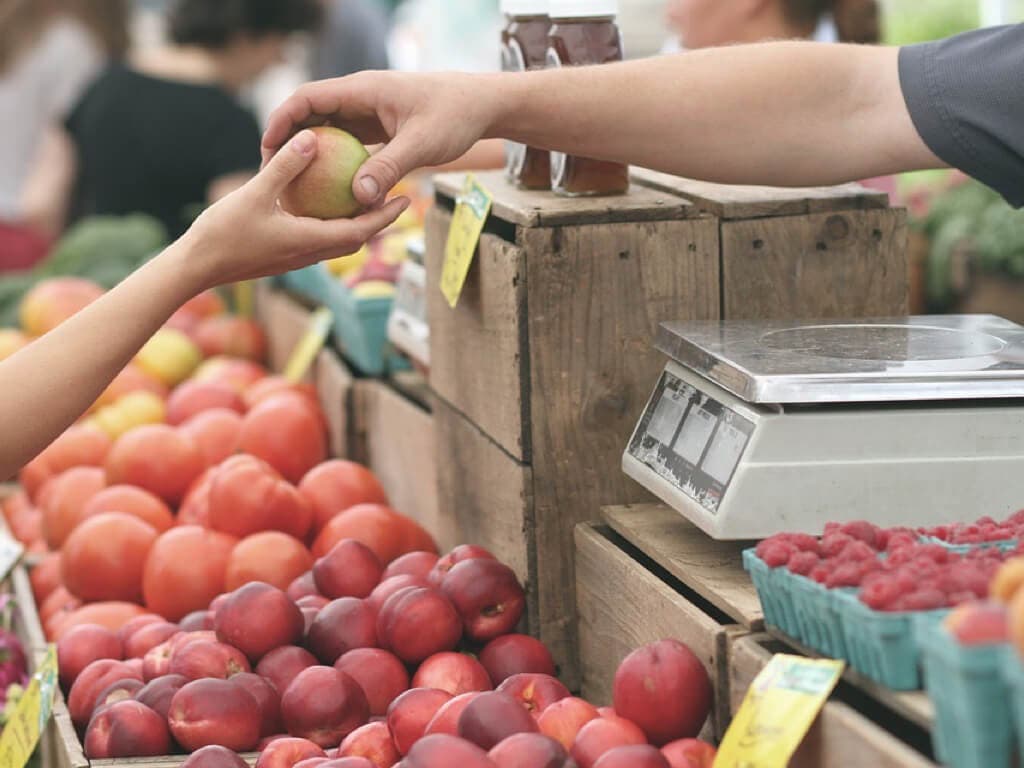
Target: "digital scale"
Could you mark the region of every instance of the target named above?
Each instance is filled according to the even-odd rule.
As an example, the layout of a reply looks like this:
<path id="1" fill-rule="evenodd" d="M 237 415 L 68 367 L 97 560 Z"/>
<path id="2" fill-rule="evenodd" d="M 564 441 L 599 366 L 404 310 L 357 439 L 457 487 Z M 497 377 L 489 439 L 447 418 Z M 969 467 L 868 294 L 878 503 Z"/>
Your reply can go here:
<path id="1" fill-rule="evenodd" d="M 991 315 L 955 315 L 797 324 L 784 322 L 667 323 L 660 326 L 655 346 L 670 358 L 623 455 L 623 470 L 716 539 L 754 539 L 789 530 L 820 534 L 826 522 L 862 519 L 881 525 L 919 526 L 973 520 L 985 514 L 1000 519 L 1024 507 L 1024 327 Z"/>

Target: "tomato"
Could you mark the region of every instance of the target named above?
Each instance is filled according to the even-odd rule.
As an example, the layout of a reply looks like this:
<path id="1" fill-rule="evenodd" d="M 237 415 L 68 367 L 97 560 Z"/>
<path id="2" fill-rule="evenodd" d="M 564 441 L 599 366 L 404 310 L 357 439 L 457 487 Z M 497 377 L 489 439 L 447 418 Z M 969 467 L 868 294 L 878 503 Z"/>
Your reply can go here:
<path id="1" fill-rule="evenodd" d="M 230 458 L 214 470 L 211 476 L 208 502 L 210 526 L 215 529 L 239 537 L 267 530 L 283 531 L 300 540 L 306 536 L 312 523 L 312 511 L 308 503 L 297 490 L 266 463 L 252 456 L 243 454 Z"/>
<path id="2" fill-rule="evenodd" d="M 185 433 L 167 425 L 153 424 L 132 429 L 117 440 L 107 457 L 106 466 L 108 478 L 112 484 L 128 484 L 135 485 L 153 493 L 173 506 L 179 503 L 190 485 L 205 470 L 205 462 L 202 454 L 192 439 Z"/>
<path id="3" fill-rule="evenodd" d="M 377 477 L 367 468 L 355 462 L 343 460 L 331 460 L 318 465 L 309 471 L 299 483 L 299 490 L 312 506 L 314 513 L 314 530 L 318 532 L 336 515 L 358 504 L 367 503 L 388 505 L 388 498 Z"/>
<path id="4" fill-rule="evenodd" d="M 237 539 L 222 533 L 195 526 L 186 525 L 177 527 L 160 535 L 150 550 L 143 574 L 143 592 L 146 608 L 173 622 L 194 611 L 207 609 L 213 598 L 224 591 L 227 565 Z"/>
<path id="5" fill-rule="evenodd" d="M 244 416 L 240 438 L 240 450 L 263 459 L 281 473 L 289 482 L 298 483 L 309 470 L 327 458 L 326 429 L 322 414 L 311 408 L 305 398 L 297 394 L 285 392 L 272 396 L 259 403 Z"/>

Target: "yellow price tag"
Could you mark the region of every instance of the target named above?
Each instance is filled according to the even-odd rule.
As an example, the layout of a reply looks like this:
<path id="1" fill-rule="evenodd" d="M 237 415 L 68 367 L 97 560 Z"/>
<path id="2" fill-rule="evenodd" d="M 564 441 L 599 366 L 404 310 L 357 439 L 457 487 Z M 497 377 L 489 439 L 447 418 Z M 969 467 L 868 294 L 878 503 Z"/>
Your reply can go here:
<path id="1" fill-rule="evenodd" d="M 22 696 L 18 701 L 0 737 L 0 766 L 7 768 L 23 768 L 29 761 L 52 712 L 53 699 L 57 683 L 57 661 L 55 645 L 50 644 L 47 649 L 45 657 Z"/>
<path id="2" fill-rule="evenodd" d="M 728 730 L 717 753 L 713 768 L 785 768 L 809 730 L 842 675 L 845 664 L 841 661 L 777 654 L 755 679 Z"/>
<path id="3" fill-rule="evenodd" d="M 5 580 L 13 568 L 20 560 L 24 553 L 24 548 L 22 544 L 7 534 L 5 533 L 0 533 L 0 581 Z"/>
<path id="4" fill-rule="evenodd" d="M 254 284 L 252 280 L 235 283 L 232 286 L 234 297 L 235 310 L 237 314 L 243 317 L 249 318 L 253 316 L 255 311 L 254 288 Z"/>
<path id="5" fill-rule="evenodd" d="M 471 174 L 466 177 L 464 186 L 458 197 L 447 240 L 440 286 L 442 292 L 451 307 L 456 306 L 474 257 L 475 252 L 487 217 L 492 206 L 492 196 Z"/>
<path id="6" fill-rule="evenodd" d="M 320 307 L 312 314 L 307 330 L 296 346 L 284 370 L 284 377 L 294 383 L 302 380 L 322 348 L 329 334 L 333 318 L 332 312 L 327 307 Z"/>

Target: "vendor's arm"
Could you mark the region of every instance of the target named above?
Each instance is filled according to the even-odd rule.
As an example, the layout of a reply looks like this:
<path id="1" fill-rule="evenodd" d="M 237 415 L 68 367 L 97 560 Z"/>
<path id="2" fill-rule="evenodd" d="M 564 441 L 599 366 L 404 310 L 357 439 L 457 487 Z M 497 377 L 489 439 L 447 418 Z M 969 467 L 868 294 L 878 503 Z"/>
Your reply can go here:
<path id="1" fill-rule="evenodd" d="M 199 292 L 218 285 L 278 273 L 304 266 L 328 256 L 351 252 L 398 217 L 409 202 L 402 198 L 352 220 L 324 221 L 294 217 L 282 211 L 276 203 L 279 192 L 306 167 L 316 152 L 315 138 L 310 131 L 297 136 L 256 178 L 203 213 L 186 235 L 88 307 L 0 364 L 0 431 L 0 475 L 8 478 L 53 440 L 93 403 L 106 386 L 178 307 Z"/>

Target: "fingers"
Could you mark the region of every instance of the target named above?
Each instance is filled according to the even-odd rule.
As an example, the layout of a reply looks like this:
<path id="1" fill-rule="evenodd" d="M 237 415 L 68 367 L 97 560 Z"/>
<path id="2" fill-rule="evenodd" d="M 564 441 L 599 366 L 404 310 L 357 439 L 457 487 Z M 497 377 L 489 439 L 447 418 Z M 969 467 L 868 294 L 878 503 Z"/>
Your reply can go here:
<path id="1" fill-rule="evenodd" d="M 405 197 L 398 197 L 381 207 L 367 212 L 354 219 L 344 219 L 325 221 L 310 219 L 301 219 L 302 226 L 296 237 L 301 241 L 298 250 L 308 253 L 330 252 L 334 255 L 354 252 L 375 235 L 393 223 L 408 207 L 411 201 Z"/>
<path id="2" fill-rule="evenodd" d="M 360 168 L 353 183 L 353 194 L 366 207 L 377 205 L 398 182 L 414 170 L 427 164 L 424 159 L 426 146 L 426 142 L 407 126 L 398 132 L 396 136 L 368 159 Z"/>
<path id="3" fill-rule="evenodd" d="M 262 193 L 275 200 L 288 184 L 307 168 L 317 152 L 317 137 L 312 131 L 304 130 L 294 136 L 282 150 L 265 162 L 264 167 L 256 179 Z"/>

